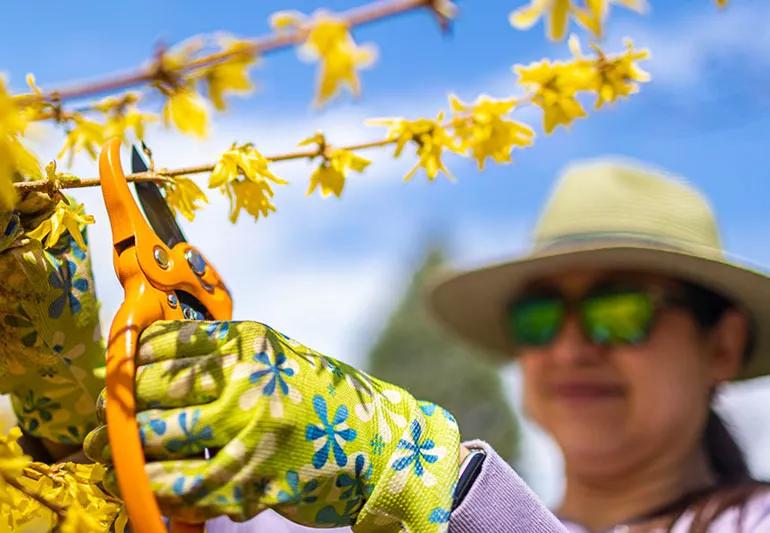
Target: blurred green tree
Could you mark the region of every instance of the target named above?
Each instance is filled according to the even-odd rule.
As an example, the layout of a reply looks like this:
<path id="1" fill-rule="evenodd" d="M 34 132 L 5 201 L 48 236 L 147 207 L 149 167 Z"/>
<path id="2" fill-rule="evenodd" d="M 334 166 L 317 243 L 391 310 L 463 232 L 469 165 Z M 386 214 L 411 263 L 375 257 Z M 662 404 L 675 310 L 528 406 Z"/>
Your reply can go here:
<path id="1" fill-rule="evenodd" d="M 478 438 L 489 442 L 506 461 L 513 463 L 518 457 L 519 425 L 515 414 L 504 393 L 502 380 L 499 374 L 478 349 L 470 347 L 441 328 L 429 314 L 423 298 L 425 283 L 444 263 L 444 255 L 438 247 L 429 250 L 422 265 L 415 273 L 406 292 L 368 356 L 368 369 L 374 376 L 401 386 L 419 399 L 435 402 L 453 413 L 458 421 L 463 438 Z"/>

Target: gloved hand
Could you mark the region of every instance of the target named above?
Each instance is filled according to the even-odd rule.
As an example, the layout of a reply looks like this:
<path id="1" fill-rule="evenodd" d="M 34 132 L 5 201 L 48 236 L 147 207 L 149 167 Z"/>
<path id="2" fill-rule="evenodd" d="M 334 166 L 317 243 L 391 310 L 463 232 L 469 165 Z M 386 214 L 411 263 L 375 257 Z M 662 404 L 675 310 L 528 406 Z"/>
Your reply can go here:
<path id="1" fill-rule="evenodd" d="M 352 525 L 356 531 L 387 531 L 433 532 L 447 529 L 453 487 L 458 474 L 459 432 L 453 416 L 431 403 L 420 403 L 402 389 L 373 378 L 349 366 L 315 352 L 264 325 L 253 322 L 164 321 L 153 325 L 141 335 L 137 366 L 136 393 L 139 425 L 153 488 L 164 514 L 193 521 L 225 514 L 241 522 L 269 507 L 296 522 L 315 527 Z M 93 460 L 109 460 L 106 425 L 89 434 L 84 449 Z M 210 460 L 203 459 L 204 448 L 214 453 Z M 107 486 L 116 491 L 113 477 Z"/>
<path id="2" fill-rule="evenodd" d="M 22 212 L 0 213 L 0 393 L 10 393 L 13 407 L 22 428 L 29 434 L 58 443 L 80 445 L 88 432 L 96 426 L 95 402 L 104 380 L 94 375 L 93 369 L 104 366 L 104 349 L 102 344 L 90 265 L 86 252 L 66 232 L 52 249 L 43 250 L 39 242 L 25 237 L 22 233 L 50 214 L 51 205 L 33 198 L 23 200 L 18 207 Z"/>

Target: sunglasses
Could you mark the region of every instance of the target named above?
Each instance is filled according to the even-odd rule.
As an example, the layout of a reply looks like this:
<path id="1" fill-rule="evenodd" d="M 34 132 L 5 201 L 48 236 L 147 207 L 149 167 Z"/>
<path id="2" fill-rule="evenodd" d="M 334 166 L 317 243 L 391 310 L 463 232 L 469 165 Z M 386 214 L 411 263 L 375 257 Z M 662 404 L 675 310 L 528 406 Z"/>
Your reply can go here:
<path id="1" fill-rule="evenodd" d="M 658 311 L 666 307 L 688 305 L 687 295 L 675 293 L 657 286 L 650 286 L 609 283 L 595 286 L 578 299 L 568 299 L 558 289 L 546 287 L 528 289 L 516 297 L 509 306 L 506 317 L 508 330 L 516 346 L 545 346 L 553 342 L 559 333 L 570 311 L 575 310 L 584 333 L 591 342 L 601 345 L 636 345 L 642 343 L 648 338 Z"/>

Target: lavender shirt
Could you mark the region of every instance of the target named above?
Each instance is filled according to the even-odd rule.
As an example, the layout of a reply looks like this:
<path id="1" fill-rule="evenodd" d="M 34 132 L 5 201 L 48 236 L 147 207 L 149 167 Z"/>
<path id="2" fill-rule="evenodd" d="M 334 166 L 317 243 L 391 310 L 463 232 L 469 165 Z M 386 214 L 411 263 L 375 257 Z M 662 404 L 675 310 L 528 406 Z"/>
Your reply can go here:
<path id="1" fill-rule="evenodd" d="M 560 522 L 537 498 L 510 466 L 486 443 L 479 441 L 465 443 L 468 447 L 483 448 L 487 453 L 481 472 L 461 504 L 450 516 L 449 533 L 591 533 L 586 529 L 576 524 Z M 271 511 L 266 511 L 244 523 L 234 523 L 223 517 L 207 522 L 207 533 L 290 533 L 323 532 L 350 533 L 351 528 L 317 529 L 309 528 L 294 524 Z M 757 495 L 747 503 L 741 529 L 738 524 L 738 510 L 726 510 L 709 529 L 709 533 L 770 533 L 770 490 Z M 672 533 L 687 533 L 693 516 L 686 514 L 674 526 Z"/>

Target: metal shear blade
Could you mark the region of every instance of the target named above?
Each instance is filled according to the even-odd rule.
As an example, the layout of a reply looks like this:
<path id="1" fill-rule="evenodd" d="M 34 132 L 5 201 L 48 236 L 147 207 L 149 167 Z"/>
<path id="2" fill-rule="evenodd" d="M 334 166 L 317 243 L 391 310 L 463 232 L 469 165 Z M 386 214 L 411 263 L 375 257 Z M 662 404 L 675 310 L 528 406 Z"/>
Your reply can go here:
<path id="1" fill-rule="evenodd" d="M 187 241 L 177 223 L 174 215 L 163 196 L 158 185 L 152 182 L 135 182 L 134 184 L 138 199 L 147 220 L 158 236 L 169 248 L 173 248 L 176 244 Z M 131 151 L 131 167 L 132 173 L 146 172 L 150 169 L 135 144 Z"/>

